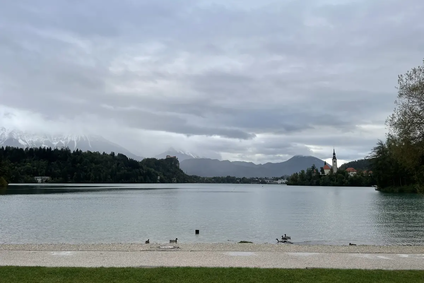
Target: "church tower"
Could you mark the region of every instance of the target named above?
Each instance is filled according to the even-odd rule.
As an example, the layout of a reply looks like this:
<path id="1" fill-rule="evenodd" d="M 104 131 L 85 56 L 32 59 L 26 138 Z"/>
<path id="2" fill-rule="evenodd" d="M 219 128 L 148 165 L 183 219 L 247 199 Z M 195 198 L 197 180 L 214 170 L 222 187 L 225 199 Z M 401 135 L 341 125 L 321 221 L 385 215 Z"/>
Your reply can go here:
<path id="1" fill-rule="evenodd" d="M 333 147 L 333 152 L 332 165 L 333 173 L 336 173 L 337 171 L 337 160 L 335 150 Z"/>

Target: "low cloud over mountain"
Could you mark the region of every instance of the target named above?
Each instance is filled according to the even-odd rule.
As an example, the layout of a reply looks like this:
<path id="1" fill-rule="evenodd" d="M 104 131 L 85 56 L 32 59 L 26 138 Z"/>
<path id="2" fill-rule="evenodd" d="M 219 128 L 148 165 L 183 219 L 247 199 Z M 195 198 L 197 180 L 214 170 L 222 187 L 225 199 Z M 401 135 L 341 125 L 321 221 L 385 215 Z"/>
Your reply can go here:
<path id="1" fill-rule="evenodd" d="M 55 133 L 64 129 L 77 136 L 82 132 L 99 135 L 126 148 L 136 155 L 152 156 L 172 146 L 204 156 L 219 154 L 223 159 L 249 161 L 257 163 L 280 162 L 298 154 L 315 156 L 328 160 L 334 146 L 338 151 L 341 160 L 354 160 L 367 156 L 378 140 L 386 138 L 385 120 L 392 113 L 396 96 L 397 76 L 422 63 L 424 49 L 423 0 L 342 0 L 212 0 L 204 1 L 182 0 L 110 0 L 106 1 L 32 0 L 7 1 L 3 0 L 0 9 L 0 126 L 27 131 Z"/>
<path id="2" fill-rule="evenodd" d="M 0 146 L 8 146 L 26 148 L 33 147 L 68 148 L 72 150 L 78 149 L 84 151 L 94 151 L 110 153 L 110 152 L 121 153 L 135 160 L 142 160 L 143 158 L 132 153 L 126 149 L 112 142 L 111 142 L 100 136 L 86 135 L 50 135 L 24 132 L 16 130 L 9 130 L 5 128 L 0 128 Z"/>

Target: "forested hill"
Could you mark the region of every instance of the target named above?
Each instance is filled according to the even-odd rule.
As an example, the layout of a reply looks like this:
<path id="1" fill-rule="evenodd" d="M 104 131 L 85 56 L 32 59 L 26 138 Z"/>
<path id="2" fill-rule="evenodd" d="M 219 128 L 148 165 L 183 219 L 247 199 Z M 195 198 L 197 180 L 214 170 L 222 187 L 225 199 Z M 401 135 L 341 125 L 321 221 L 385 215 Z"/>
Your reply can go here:
<path id="1" fill-rule="evenodd" d="M 352 161 L 344 164 L 340 166 L 341 167 L 339 168 L 344 170 L 350 167 L 354 168 L 354 169 L 363 171 L 370 170 L 371 166 L 371 160 L 369 159 L 360 159 L 358 160 Z"/>
<path id="2" fill-rule="evenodd" d="M 3 177 L 9 183 L 34 182 L 34 176 L 46 176 L 51 177 L 51 182 L 100 183 L 129 183 L 136 182 L 145 183 L 158 182 L 158 176 L 160 182 L 166 183 L 175 182 L 190 182 L 191 177 L 187 175 L 180 169 L 178 160 L 173 158 L 165 159 L 145 159 L 140 162 L 128 158 L 122 154 L 110 154 L 94 152 L 82 152 L 81 150 L 71 151 L 67 149 L 35 148 L 27 148 L 27 149 L 8 147 L 0 147 L 0 178 Z"/>

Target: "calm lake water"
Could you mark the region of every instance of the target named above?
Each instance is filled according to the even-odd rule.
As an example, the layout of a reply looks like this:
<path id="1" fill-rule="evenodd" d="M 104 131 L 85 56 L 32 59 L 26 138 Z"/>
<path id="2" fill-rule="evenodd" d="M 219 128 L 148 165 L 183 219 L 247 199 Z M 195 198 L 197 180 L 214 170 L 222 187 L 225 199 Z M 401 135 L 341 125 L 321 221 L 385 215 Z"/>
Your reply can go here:
<path id="1" fill-rule="evenodd" d="M 344 245 L 349 243 L 383 245 L 424 245 L 424 196 L 418 195 L 386 194 L 377 192 L 372 188 L 326 187 L 301 187 L 278 185 L 185 184 L 126 184 L 109 186 L 99 185 L 70 185 L 64 186 L 42 185 L 30 187 L 22 186 L 11 186 L 0 194 L 0 243 L 143 243 L 148 238 L 155 243 L 165 243 L 177 236 L 180 243 L 209 242 L 235 242 L 246 240 L 258 243 L 276 243 L 275 239 L 285 233 L 291 236 L 295 244 L 321 244 Z M 195 229 L 200 229 L 200 235 L 195 235 Z"/>

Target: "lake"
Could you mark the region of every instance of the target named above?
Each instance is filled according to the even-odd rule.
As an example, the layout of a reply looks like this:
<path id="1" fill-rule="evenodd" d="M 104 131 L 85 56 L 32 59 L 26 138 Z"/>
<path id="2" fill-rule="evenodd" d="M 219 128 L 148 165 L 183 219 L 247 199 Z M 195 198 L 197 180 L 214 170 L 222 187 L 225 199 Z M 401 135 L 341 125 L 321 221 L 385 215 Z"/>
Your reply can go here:
<path id="1" fill-rule="evenodd" d="M 143 243 L 147 239 L 155 243 L 165 243 L 178 237 L 180 243 L 237 242 L 243 240 L 259 243 L 273 243 L 284 234 L 290 235 L 294 244 L 319 244 L 346 245 L 350 242 L 358 244 L 387 245 L 424 245 L 424 195 L 383 194 L 371 188 L 343 187 L 309 187 L 278 185 L 196 184 L 152 184 L 74 185 L 41 184 L 32 186 L 12 185 L 0 192 L 0 243 Z M 194 233 L 195 229 L 201 230 L 199 236 Z"/>

